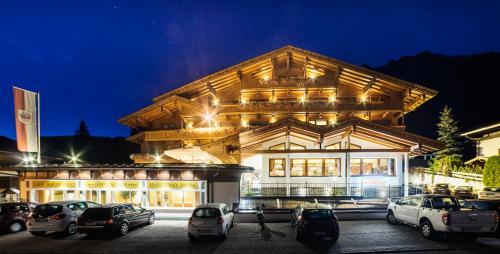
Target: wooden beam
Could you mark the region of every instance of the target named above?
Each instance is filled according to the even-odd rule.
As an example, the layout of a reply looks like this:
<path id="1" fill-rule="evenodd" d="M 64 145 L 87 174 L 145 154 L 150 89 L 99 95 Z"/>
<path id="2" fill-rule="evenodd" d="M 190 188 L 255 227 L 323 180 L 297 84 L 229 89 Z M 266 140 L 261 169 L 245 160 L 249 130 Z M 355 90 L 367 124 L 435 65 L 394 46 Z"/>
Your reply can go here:
<path id="1" fill-rule="evenodd" d="M 290 51 L 288 51 L 287 54 L 287 67 L 286 65 L 287 78 L 289 75 L 290 68 L 291 66 L 292 56 L 292 52 Z"/>
<path id="2" fill-rule="evenodd" d="M 272 70 L 271 79 L 273 79 L 273 80 L 277 78 L 278 78 L 276 72 L 277 69 L 276 64 L 277 66 L 277 61 L 275 57 L 272 57 L 271 60 Z"/>
<path id="3" fill-rule="evenodd" d="M 372 88 L 376 81 L 375 77 L 373 77 L 367 84 L 365 88 L 363 90 L 363 95 L 366 96 L 366 95 Z"/>
<path id="4" fill-rule="evenodd" d="M 212 86 L 210 81 L 209 80 L 206 84 L 206 86 L 208 90 L 213 97 L 216 97 L 216 91 L 213 86 Z"/>
<path id="5" fill-rule="evenodd" d="M 337 66 L 337 67 L 334 73 L 333 80 L 333 84 L 332 84 L 334 88 L 338 88 L 339 81 L 340 75 L 341 77 L 342 68 L 341 66 Z"/>

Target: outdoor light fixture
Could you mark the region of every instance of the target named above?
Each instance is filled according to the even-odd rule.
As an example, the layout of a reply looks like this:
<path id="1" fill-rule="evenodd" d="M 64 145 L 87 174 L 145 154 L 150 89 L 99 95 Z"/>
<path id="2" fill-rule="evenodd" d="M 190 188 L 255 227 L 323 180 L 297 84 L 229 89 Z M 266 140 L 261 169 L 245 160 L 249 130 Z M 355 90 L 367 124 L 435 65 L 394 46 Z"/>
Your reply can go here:
<path id="1" fill-rule="evenodd" d="M 212 116 L 210 114 L 206 113 L 204 116 L 205 121 L 210 122 L 212 120 Z"/>
<path id="2" fill-rule="evenodd" d="M 161 155 L 157 154 L 156 154 L 154 158 L 156 163 L 160 163 L 161 161 Z"/>
<path id="3" fill-rule="evenodd" d="M 32 163 L 34 160 L 35 159 L 31 156 L 27 156 L 23 157 L 23 162 L 26 164 Z"/>
<path id="4" fill-rule="evenodd" d="M 269 79 L 269 76 L 265 75 L 267 76 L 264 76 L 264 81 L 266 81 L 266 83 Z"/>
<path id="5" fill-rule="evenodd" d="M 248 127 L 248 121 L 246 120 L 242 120 L 241 122 L 241 126 L 244 127 Z"/>
<path id="6" fill-rule="evenodd" d="M 78 156 L 74 155 L 73 154 L 70 158 L 70 162 L 71 162 L 75 164 L 77 163 L 79 159 Z"/>
<path id="7" fill-rule="evenodd" d="M 360 102 L 364 102 L 363 103 L 367 101 L 367 95 L 363 94 L 360 98 Z"/>
<path id="8" fill-rule="evenodd" d="M 241 97 L 241 104 L 246 104 L 248 101 L 245 97 Z"/>
<path id="9" fill-rule="evenodd" d="M 329 102 L 332 103 L 334 103 L 336 99 L 335 95 L 331 95 L 329 98 Z"/>
<path id="10" fill-rule="evenodd" d="M 212 102 L 213 104 L 213 106 L 218 106 L 220 102 L 218 98 L 214 98 Z"/>

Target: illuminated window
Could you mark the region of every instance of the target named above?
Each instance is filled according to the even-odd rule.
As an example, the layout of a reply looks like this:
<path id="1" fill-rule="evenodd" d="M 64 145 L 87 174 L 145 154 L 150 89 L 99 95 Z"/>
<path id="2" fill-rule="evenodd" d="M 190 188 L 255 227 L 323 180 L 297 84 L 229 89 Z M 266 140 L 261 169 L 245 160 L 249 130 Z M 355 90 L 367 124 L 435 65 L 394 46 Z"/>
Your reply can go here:
<path id="1" fill-rule="evenodd" d="M 338 143 L 330 144 L 332 145 L 325 146 L 325 149 L 330 150 L 341 149 L 341 144 L 339 141 Z"/>
<path id="2" fill-rule="evenodd" d="M 285 150 L 285 143 L 280 143 L 282 144 L 275 145 L 270 147 L 269 150 Z"/>
<path id="3" fill-rule="evenodd" d="M 321 159 L 308 159 L 307 162 L 307 176 L 323 176 L 323 160 Z"/>
<path id="4" fill-rule="evenodd" d="M 270 177 L 284 177 L 285 175 L 285 159 L 270 159 L 269 174 Z"/>
<path id="5" fill-rule="evenodd" d="M 297 145 L 299 144 L 290 143 L 290 148 L 288 149 L 293 150 L 305 150 L 305 146 Z"/>
<path id="6" fill-rule="evenodd" d="M 354 144 L 351 143 L 350 145 L 350 149 L 361 149 L 361 146 Z"/>
<path id="7" fill-rule="evenodd" d="M 306 166 L 305 168 L 306 162 L 306 160 L 304 159 L 292 159 L 291 162 L 291 167 L 290 176 L 305 176 L 305 172 Z"/>
<path id="8" fill-rule="evenodd" d="M 351 171 L 350 175 L 353 176 L 395 176 L 395 159 L 351 159 L 350 161 L 351 167 Z"/>
<path id="9" fill-rule="evenodd" d="M 325 172 L 326 176 L 340 176 L 340 159 L 325 159 Z"/>

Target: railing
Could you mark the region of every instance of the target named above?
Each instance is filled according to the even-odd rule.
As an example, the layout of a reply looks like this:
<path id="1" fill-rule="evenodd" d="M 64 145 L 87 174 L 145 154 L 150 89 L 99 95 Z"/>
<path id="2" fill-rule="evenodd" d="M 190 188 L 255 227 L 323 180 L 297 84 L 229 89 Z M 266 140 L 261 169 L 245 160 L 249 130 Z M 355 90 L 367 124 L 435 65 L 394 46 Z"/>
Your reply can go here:
<path id="1" fill-rule="evenodd" d="M 404 196 L 404 186 L 400 185 L 382 185 L 378 186 L 357 184 L 358 183 L 346 184 L 338 184 L 334 183 L 330 184 L 318 183 L 260 183 L 262 184 L 242 185 L 241 192 L 243 197 L 290 197 L 299 196 L 306 197 L 310 196 L 325 197 L 344 197 L 348 196 L 352 197 L 356 196 L 366 198 L 383 198 L 400 197 Z M 423 192 L 422 188 L 409 186 L 409 195 L 424 193 Z"/>
<path id="2" fill-rule="evenodd" d="M 222 114 L 226 113 L 249 112 L 273 112 L 277 113 L 282 112 L 315 112 L 347 110 L 401 110 L 401 105 L 391 105 L 390 103 L 386 103 L 382 101 L 377 101 L 362 103 L 357 102 L 345 103 L 337 103 L 333 104 L 326 101 L 310 101 L 308 102 L 255 102 L 233 105 L 225 105 L 219 113 Z"/>
<path id="3" fill-rule="evenodd" d="M 468 180 L 472 180 L 482 182 L 483 180 L 483 175 L 481 174 L 472 173 L 460 172 L 450 172 L 452 173 L 448 176 L 453 177 Z M 428 174 L 443 175 L 442 173 L 437 172 L 433 172 L 429 170 L 425 170 L 424 172 Z"/>
<path id="4" fill-rule="evenodd" d="M 220 127 L 218 128 L 198 128 L 182 130 L 167 130 L 149 131 L 145 131 L 145 141 L 159 141 L 168 140 L 191 139 L 214 139 L 223 138 L 228 136 L 233 135 L 239 132 L 239 128 L 227 127 Z"/>

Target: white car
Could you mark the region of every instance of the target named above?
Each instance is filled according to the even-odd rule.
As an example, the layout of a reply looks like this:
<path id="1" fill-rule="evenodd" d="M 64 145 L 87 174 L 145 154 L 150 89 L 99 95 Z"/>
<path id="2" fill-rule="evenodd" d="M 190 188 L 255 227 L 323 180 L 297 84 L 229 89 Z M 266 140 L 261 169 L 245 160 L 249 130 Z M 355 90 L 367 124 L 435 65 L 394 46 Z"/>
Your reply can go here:
<path id="1" fill-rule="evenodd" d="M 386 219 L 391 224 L 403 223 L 409 225 L 419 227 L 422 235 L 427 238 L 432 239 L 440 232 L 451 234 L 463 234 L 471 240 L 477 238 L 478 234 L 483 233 L 491 233 L 496 231 L 497 223 L 499 219 L 498 214 L 494 211 L 467 209 L 461 208 L 456 198 L 451 196 L 436 194 L 429 194 L 427 195 L 416 195 L 405 197 L 394 203 L 389 204 Z"/>
<path id="2" fill-rule="evenodd" d="M 32 234 L 38 236 L 43 236 L 47 231 L 56 232 L 64 232 L 69 235 L 75 234 L 77 231 L 77 226 L 76 222 L 78 217 L 89 207 L 97 207 L 101 205 L 88 201 L 63 201 L 59 202 L 53 202 L 37 205 L 33 211 L 28 222 L 28 231 Z"/>
<path id="3" fill-rule="evenodd" d="M 226 204 L 220 203 L 208 203 L 206 204 L 202 204 L 196 207 L 188 221 L 188 236 L 190 240 L 194 240 L 198 237 L 203 236 L 216 236 L 225 239 L 229 230 L 233 225 L 234 213 L 230 210 Z"/>
<path id="4" fill-rule="evenodd" d="M 478 197 L 478 199 L 500 199 L 500 187 L 485 187 L 479 192 Z"/>

